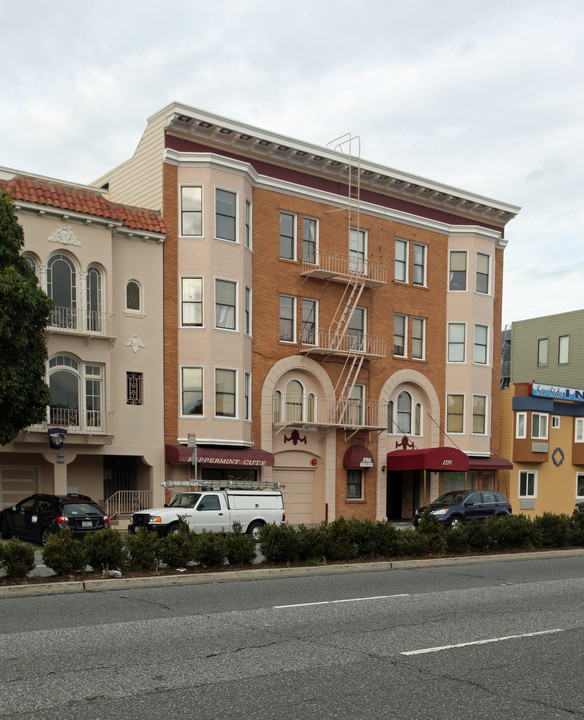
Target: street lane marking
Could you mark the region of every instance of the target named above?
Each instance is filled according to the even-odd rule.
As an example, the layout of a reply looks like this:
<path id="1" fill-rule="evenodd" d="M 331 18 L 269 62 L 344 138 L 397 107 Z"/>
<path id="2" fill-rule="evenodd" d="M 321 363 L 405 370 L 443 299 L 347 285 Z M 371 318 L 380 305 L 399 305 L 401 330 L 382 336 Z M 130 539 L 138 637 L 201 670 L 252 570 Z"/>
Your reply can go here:
<path id="1" fill-rule="evenodd" d="M 335 600 L 303 603 L 273 606 L 273 609 L 304 607 L 320 605 L 343 603 L 355 602 L 373 600 L 393 598 L 406 597 L 410 594 L 395 594 L 393 595 L 373 596 L 369 597 L 355 598 Z"/>
<path id="2" fill-rule="evenodd" d="M 504 636 L 502 637 L 455 644 L 417 650 L 403 652 L 400 654 L 408 656 L 439 652 L 445 650 L 458 648 L 476 645 L 480 645 L 505 641 L 507 640 L 533 637 L 547 634 L 564 632 L 564 629 L 551 629 L 553 630 L 542 631 L 517 635 Z"/>

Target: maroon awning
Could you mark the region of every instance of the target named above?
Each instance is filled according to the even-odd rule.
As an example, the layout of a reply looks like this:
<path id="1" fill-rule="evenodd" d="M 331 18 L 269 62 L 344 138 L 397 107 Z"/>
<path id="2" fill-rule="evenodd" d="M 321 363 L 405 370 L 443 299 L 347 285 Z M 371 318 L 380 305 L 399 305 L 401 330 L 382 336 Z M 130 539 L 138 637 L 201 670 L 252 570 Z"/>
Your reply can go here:
<path id="1" fill-rule="evenodd" d="M 504 458 L 498 457 L 469 457 L 469 471 L 480 470 L 513 469 L 513 463 Z"/>
<path id="2" fill-rule="evenodd" d="M 235 448 L 203 447 L 197 446 L 197 464 L 204 465 L 241 466 L 253 467 L 274 466 L 274 454 L 260 449 L 246 448 Z M 165 450 L 166 462 L 191 462 L 193 449 L 185 445 L 171 445 L 167 444 Z"/>
<path id="3" fill-rule="evenodd" d="M 371 452 L 367 448 L 362 445 L 352 445 L 345 452 L 343 460 L 343 467 L 351 469 L 354 468 L 371 468 L 375 466 Z"/>
<path id="4" fill-rule="evenodd" d="M 464 453 L 456 448 L 444 447 L 409 450 L 397 450 L 387 454 L 387 471 L 415 470 L 419 469 L 437 471 L 469 471 L 469 457 Z"/>

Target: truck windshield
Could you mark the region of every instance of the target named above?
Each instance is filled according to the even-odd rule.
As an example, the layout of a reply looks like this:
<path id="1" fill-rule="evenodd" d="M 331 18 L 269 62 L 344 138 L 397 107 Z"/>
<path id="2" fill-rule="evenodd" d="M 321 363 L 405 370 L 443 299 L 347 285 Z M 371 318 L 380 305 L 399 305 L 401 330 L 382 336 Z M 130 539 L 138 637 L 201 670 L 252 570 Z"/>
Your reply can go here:
<path id="1" fill-rule="evenodd" d="M 169 504 L 169 507 L 193 508 L 200 497 L 200 493 L 179 493 L 174 495 Z"/>

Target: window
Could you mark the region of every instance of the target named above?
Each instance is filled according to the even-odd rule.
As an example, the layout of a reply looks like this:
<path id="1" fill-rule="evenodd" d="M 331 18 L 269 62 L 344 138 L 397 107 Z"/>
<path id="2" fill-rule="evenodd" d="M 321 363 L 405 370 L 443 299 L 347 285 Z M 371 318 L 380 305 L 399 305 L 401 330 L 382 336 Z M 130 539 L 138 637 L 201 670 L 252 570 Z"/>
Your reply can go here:
<path id="1" fill-rule="evenodd" d="M 405 357 L 406 355 L 406 341 L 407 319 L 406 315 L 394 314 L 394 356 Z"/>
<path id="2" fill-rule="evenodd" d="M 126 285 L 126 311 L 135 312 L 141 312 L 142 308 L 142 296 L 141 285 L 135 280 L 129 280 Z"/>
<path id="3" fill-rule="evenodd" d="M 203 367 L 182 367 L 182 415 L 188 415 L 203 416 Z"/>
<path id="4" fill-rule="evenodd" d="M 249 335 L 253 334 L 252 333 L 252 292 L 249 287 L 245 287 L 245 296 L 244 319 L 244 332 Z"/>
<path id="5" fill-rule="evenodd" d="M 301 383 L 297 380 L 290 380 L 286 387 L 286 397 L 285 401 L 286 407 L 286 421 L 299 422 L 303 421 L 303 409 L 304 389 Z"/>
<path id="6" fill-rule="evenodd" d="M 66 256 L 59 254 L 50 257 L 47 267 L 47 293 L 54 303 L 51 323 L 53 327 L 68 329 L 77 329 L 77 295 L 76 270 L 71 260 Z"/>
<path id="7" fill-rule="evenodd" d="M 143 373 L 139 372 L 127 372 L 127 405 L 143 405 Z"/>
<path id="8" fill-rule="evenodd" d="M 87 271 L 86 282 L 86 329 L 90 332 L 102 332 L 103 328 L 102 317 L 102 274 L 100 269 L 95 266 L 90 266 Z"/>
<path id="9" fill-rule="evenodd" d="M 584 418 L 575 418 L 575 437 L 574 435 L 575 442 L 584 442 Z"/>
<path id="10" fill-rule="evenodd" d="M 417 437 L 422 435 L 422 407 L 421 403 L 416 403 L 415 408 L 415 422 L 414 433 Z"/>
<path id="11" fill-rule="evenodd" d="M 486 403 L 487 399 L 486 396 L 473 395 L 473 434 L 477 434 L 482 435 L 486 434 Z"/>
<path id="12" fill-rule="evenodd" d="M 39 263 L 35 256 L 28 253 L 22 253 L 22 257 L 28 262 L 34 273 L 38 277 L 39 275 Z"/>
<path id="13" fill-rule="evenodd" d="M 519 498 L 537 498 L 537 471 L 519 471 Z"/>
<path id="14" fill-rule="evenodd" d="M 102 426 L 102 401 L 103 379 L 103 366 L 99 364 L 87 364 L 85 367 L 85 403 L 86 425 L 92 428 L 98 428 Z"/>
<path id="15" fill-rule="evenodd" d="M 365 385 L 355 384 L 350 393 L 348 405 L 348 411 L 346 419 L 347 423 L 351 425 L 364 425 L 364 417 Z"/>
<path id="16" fill-rule="evenodd" d="M 490 255 L 479 253 L 478 252 L 476 260 L 476 291 L 480 293 L 489 294 Z"/>
<path id="17" fill-rule="evenodd" d="M 280 341 L 287 342 L 295 342 L 296 340 L 295 330 L 296 326 L 296 298 L 292 296 L 280 295 Z"/>
<path id="18" fill-rule="evenodd" d="M 488 326 L 482 325 L 474 325 L 474 362 L 478 364 L 487 364 L 488 360 Z"/>
<path id="19" fill-rule="evenodd" d="M 447 433 L 464 433 L 464 395 L 447 395 Z"/>
<path id="20" fill-rule="evenodd" d="M 516 439 L 526 439 L 526 412 L 518 412 L 516 416 Z"/>
<path id="21" fill-rule="evenodd" d="M 410 395 L 407 391 L 402 391 L 397 398 L 397 419 L 398 431 L 404 434 L 411 434 L 412 407 L 412 400 Z"/>
<path id="22" fill-rule="evenodd" d="M 215 371 L 215 416 L 220 417 L 236 417 L 236 379 L 237 375 L 236 370 L 226 369 L 217 369 Z"/>
<path id="23" fill-rule="evenodd" d="M 569 344 L 570 336 L 559 336 L 558 357 L 558 364 L 568 364 L 569 360 Z"/>
<path id="24" fill-rule="evenodd" d="M 246 204 L 245 227 L 245 246 L 251 249 L 252 245 L 252 205 L 250 201 L 246 198 Z"/>
<path id="25" fill-rule="evenodd" d="M 413 252 L 413 283 L 416 285 L 425 286 L 426 282 L 426 246 L 418 243 L 414 243 Z"/>
<path id="26" fill-rule="evenodd" d="M 347 493 L 346 495 L 347 499 L 362 499 L 362 469 L 347 469 Z"/>
<path id="27" fill-rule="evenodd" d="M 450 251 L 450 258 L 449 290 L 454 291 L 465 291 L 467 287 L 466 282 L 466 272 L 467 254 L 463 251 Z"/>
<path id="28" fill-rule="evenodd" d="M 277 423 L 281 422 L 282 418 L 282 394 L 280 390 L 275 390 L 273 394 L 273 422 Z"/>
<path id="29" fill-rule="evenodd" d="M 394 428 L 395 424 L 394 417 L 394 403 L 391 399 L 388 403 L 387 414 L 387 430 L 388 434 L 394 434 Z"/>
<path id="30" fill-rule="evenodd" d="M 216 188 L 215 201 L 215 230 L 217 238 L 235 242 L 236 240 L 236 193 L 229 191 Z"/>
<path id="31" fill-rule="evenodd" d="M 424 359 L 425 355 L 425 319 L 416 317 L 412 318 L 412 346 L 411 350 L 413 359 Z"/>
<path id="32" fill-rule="evenodd" d="M 394 277 L 395 281 L 407 282 L 407 267 L 408 245 L 407 241 L 396 239 L 395 242 L 395 254 Z"/>
<path id="33" fill-rule="evenodd" d="M 315 393 L 310 392 L 307 396 L 307 416 L 306 421 L 314 423 L 317 419 L 316 413 L 317 407 L 317 399 Z"/>
<path id="34" fill-rule="evenodd" d="M 352 309 L 352 314 L 349 321 L 348 335 L 349 339 L 349 349 L 354 350 L 363 351 L 365 350 L 364 337 L 365 333 L 366 311 L 364 308 L 356 307 Z"/>
<path id="35" fill-rule="evenodd" d="M 361 229 L 351 228 L 350 230 L 349 243 L 349 269 L 351 272 L 364 273 L 366 272 L 366 231 Z"/>
<path id="36" fill-rule="evenodd" d="M 302 343 L 306 345 L 317 345 L 317 313 L 318 305 L 316 300 L 304 298 L 302 300 Z"/>
<path id="37" fill-rule="evenodd" d="M 538 347 L 537 366 L 547 366 L 548 362 L 548 339 L 538 339 Z"/>
<path id="38" fill-rule="evenodd" d="M 315 219 L 304 217 L 302 224 L 302 258 L 304 262 L 312 264 L 317 264 L 317 220 Z"/>
<path id="39" fill-rule="evenodd" d="M 296 260 L 296 243 L 295 239 L 296 231 L 296 216 L 293 214 L 285 212 L 280 212 L 280 258 L 292 260 Z"/>
<path id="40" fill-rule="evenodd" d="M 202 297 L 203 282 L 202 278 L 183 278 L 181 282 L 181 325 L 187 327 L 201 327 L 203 324 L 203 295 Z"/>
<path id="41" fill-rule="evenodd" d="M 244 420 L 251 420 L 251 374 L 246 372 L 244 375 Z"/>
<path id="42" fill-rule="evenodd" d="M 552 429 L 559 429 L 560 427 L 560 416 L 554 415 L 556 416 L 552 416 Z"/>
<path id="43" fill-rule="evenodd" d="M 540 439 L 544 440 L 548 439 L 548 415 L 533 412 L 531 419 L 531 435 L 532 439 Z"/>
<path id="44" fill-rule="evenodd" d="M 202 236 L 202 187 L 194 186 L 183 186 L 181 189 L 181 236 Z"/>
<path id="45" fill-rule="evenodd" d="M 465 362 L 465 327 L 464 323 L 449 323 L 448 328 L 448 362 L 452 362 L 461 363 Z"/>
<path id="46" fill-rule="evenodd" d="M 236 330 L 236 301 L 237 283 L 232 281 L 216 279 L 215 284 L 215 327 L 219 329 L 223 329 Z"/>
<path id="47" fill-rule="evenodd" d="M 576 498 L 580 499 L 584 498 L 584 473 L 577 473 L 576 478 Z"/>
<path id="48" fill-rule="evenodd" d="M 49 418 L 51 424 L 60 425 L 94 431 L 105 429 L 105 422 L 103 402 L 103 380 L 104 372 L 103 365 L 95 363 L 87 364 L 80 363 L 76 358 L 66 354 L 53 356 L 49 362 L 49 386 L 51 393 L 51 402 Z"/>

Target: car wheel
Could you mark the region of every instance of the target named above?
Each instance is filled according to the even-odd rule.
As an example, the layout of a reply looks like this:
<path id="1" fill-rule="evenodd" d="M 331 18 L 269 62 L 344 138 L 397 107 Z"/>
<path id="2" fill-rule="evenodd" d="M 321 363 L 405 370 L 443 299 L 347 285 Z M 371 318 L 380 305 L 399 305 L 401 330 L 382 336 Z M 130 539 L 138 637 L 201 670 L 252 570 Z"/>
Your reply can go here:
<path id="1" fill-rule="evenodd" d="M 459 528 L 462 524 L 462 518 L 459 516 L 455 516 L 450 520 L 449 527 L 452 529 Z"/>
<path id="2" fill-rule="evenodd" d="M 166 534 L 168 535 L 177 533 L 179 530 L 179 523 L 172 523 L 168 526 Z"/>
<path id="3" fill-rule="evenodd" d="M 0 532 L 2 536 L 3 539 L 10 539 L 11 535 L 7 520 L 2 520 L 2 522 L 0 526 Z"/>
<path id="4" fill-rule="evenodd" d="M 46 527 L 41 531 L 40 539 L 41 545 L 45 546 L 47 542 L 51 534 L 52 534 L 50 528 Z"/>
<path id="5" fill-rule="evenodd" d="M 260 532 L 265 523 L 257 521 L 250 524 L 247 529 L 246 533 L 252 536 L 256 543 L 260 541 Z"/>

